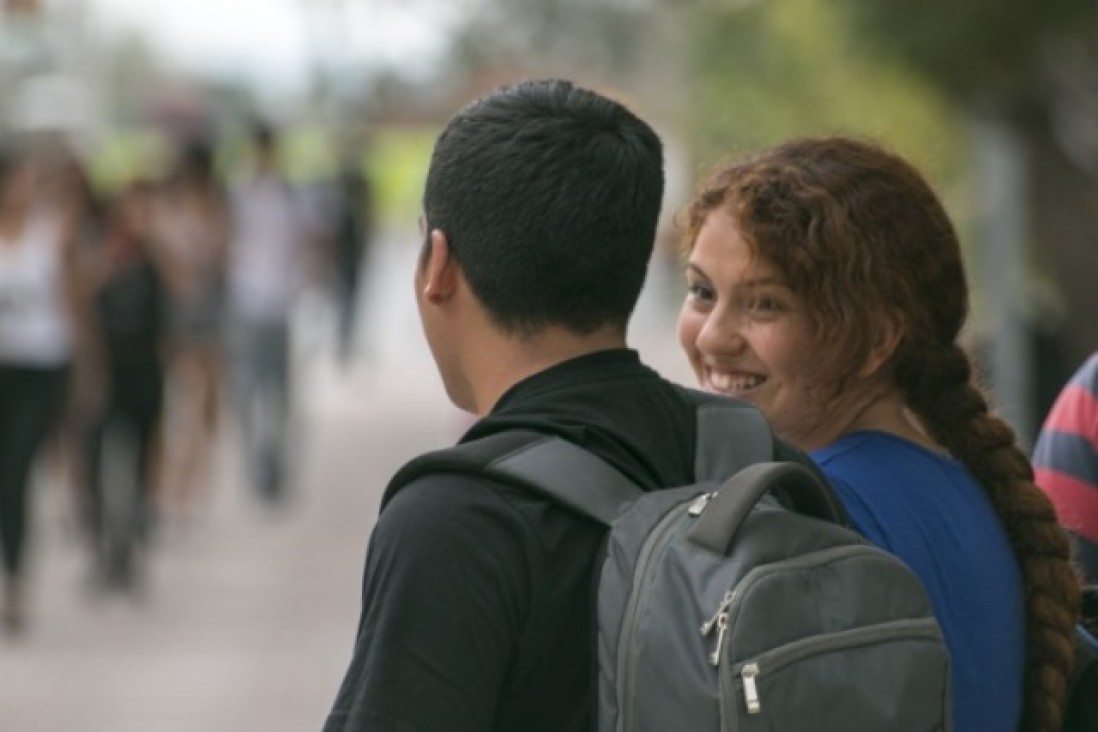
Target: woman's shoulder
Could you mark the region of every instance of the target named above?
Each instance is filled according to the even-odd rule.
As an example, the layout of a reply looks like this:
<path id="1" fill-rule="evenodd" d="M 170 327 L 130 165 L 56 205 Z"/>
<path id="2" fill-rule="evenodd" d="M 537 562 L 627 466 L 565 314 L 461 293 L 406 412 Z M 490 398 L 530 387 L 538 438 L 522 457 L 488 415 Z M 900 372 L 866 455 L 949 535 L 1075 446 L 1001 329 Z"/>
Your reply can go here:
<path id="1" fill-rule="evenodd" d="M 956 459 L 895 435 L 875 432 L 851 433 L 813 455 L 845 505 L 855 527 L 875 543 L 908 558 L 925 550 L 926 537 L 937 537 L 931 544 L 946 546 L 955 534 L 954 525 L 964 525 L 971 538 L 984 537 L 981 545 L 1002 547 L 1004 557 L 1010 554 L 1009 545 L 1003 541 L 1002 528 L 985 490 L 967 467 Z"/>
<path id="2" fill-rule="evenodd" d="M 819 464 L 824 465 L 850 461 L 864 464 L 885 463 L 894 467 L 898 461 L 915 463 L 926 462 L 951 465 L 957 462 L 946 453 L 933 450 L 926 446 L 892 433 L 876 430 L 863 430 L 845 434 L 833 443 L 812 452 L 812 456 Z"/>
<path id="3" fill-rule="evenodd" d="M 890 433 L 875 431 L 861 431 L 847 434 L 832 444 L 813 452 L 811 456 L 833 482 L 842 483 L 842 488 L 846 493 L 871 494 L 886 493 L 903 495 L 907 492 L 896 488 L 918 488 L 917 494 L 929 501 L 936 492 L 932 486 L 951 486 L 950 493 L 963 486 L 962 493 L 983 494 L 971 473 L 964 464 L 947 454 Z"/>

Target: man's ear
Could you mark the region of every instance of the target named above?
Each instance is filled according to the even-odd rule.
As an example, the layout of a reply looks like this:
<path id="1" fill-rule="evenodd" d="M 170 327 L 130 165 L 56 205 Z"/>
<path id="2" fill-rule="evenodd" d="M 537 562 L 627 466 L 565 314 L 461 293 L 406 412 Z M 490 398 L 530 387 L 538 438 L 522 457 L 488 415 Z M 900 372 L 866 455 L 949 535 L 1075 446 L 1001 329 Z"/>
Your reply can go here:
<path id="1" fill-rule="evenodd" d="M 450 298 L 456 288 L 459 266 L 453 256 L 445 233 L 438 229 L 432 229 L 427 244 L 427 255 L 422 278 L 422 292 L 425 299 L 433 303 L 440 303 Z"/>
<path id="2" fill-rule="evenodd" d="M 901 342 L 904 332 L 904 327 L 900 318 L 891 312 L 876 318 L 872 326 L 874 330 L 874 335 L 866 358 L 858 372 L 860 377 L 869 377 L 874 375 L 889 361 Z"/>

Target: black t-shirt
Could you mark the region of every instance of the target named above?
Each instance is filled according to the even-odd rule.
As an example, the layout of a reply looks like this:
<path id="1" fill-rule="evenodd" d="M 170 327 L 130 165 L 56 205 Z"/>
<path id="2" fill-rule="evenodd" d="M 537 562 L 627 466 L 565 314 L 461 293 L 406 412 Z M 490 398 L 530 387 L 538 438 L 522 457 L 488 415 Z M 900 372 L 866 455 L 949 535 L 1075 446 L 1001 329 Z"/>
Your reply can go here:
<path id="1" fill-rule="evenodd" d="M 354 656 L 324 730 L 447 732 L 521 731 L 586 732 L 594 727 L 594 685 L 593 564 L 605 529 L 530 492 L 476 477 L 434 473 L 417 479 L 398 491 L 382 511 L 370 541 L 365 572 L 362 612 Z M 687 393 L 641 364 L 635 352 L 615 349 L 561 363 L 514 386 L 462 440 L 467 441 L 492 432 L 521 427 L 560 435 L 605 458 L 649 490 L 693 482 L 696 407 Z"/>
<path id="2" fill-rule="evenodd" d="M 113 365 L 130 365 L 154 363 L 159 359 L 160 343 L 164 329 L 165 286 L 156 268 L 147 256 L 141 256 L 117 269 L 99 291 L 96 302 L 98 315 L 109 360 Z"/>

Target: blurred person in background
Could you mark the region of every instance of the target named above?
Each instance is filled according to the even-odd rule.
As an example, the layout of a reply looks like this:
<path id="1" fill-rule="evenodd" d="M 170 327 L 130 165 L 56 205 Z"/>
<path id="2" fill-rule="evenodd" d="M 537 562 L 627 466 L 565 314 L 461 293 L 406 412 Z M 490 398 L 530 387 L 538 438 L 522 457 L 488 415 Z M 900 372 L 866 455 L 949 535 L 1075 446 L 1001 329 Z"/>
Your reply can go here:
<path id="1" fill-rule="evenodd" d="M 245 468 L 261 498 L 275 504 L 284 497 L 290 472 L 289 454 L 292 401 L 291 346 L 291 316 L 304 281 L 304 271 L 310 260 L 307 249 L 311 235 L 309 210 L 300 191 L 279 169 L 279 137 L 273 128 L 260 121 L 252 129 L 253 170 L 230 192 L 232 229 L 227 260 L 227 274 L 233 399 L 239 418 Z"/>
<path id="2" fill-rule="evenodd" d="M 344 366 L 350 362 L 357 346 L 356 339 L 364 262 L 368 252 L 373 231 L 373 192 L 370 180 L 357 156 L 349 155 L 344 159 L 336 176 L 334 189 L 335 199 L 332 214 L 331 254 L 333 267 L 334 295 L 337 312 L 337 358 Z"/>
<path id="3" fill-rule="evenodd" d="M 168 306 L 169 344 L 169 395 L 166 416 L 172 438 L 164 444 L 161 497 L 169 510 L 188 512 L 209 475 L 221 409 L 223 358 L 223 325 L 225 313 L 225 271 L 230 225 L 228 194 L 216 172 L 212 147 L 204 140 L 192 140 L 181 145 L 175 165 L 155 200 L 155 243 L 170 297 Z"/>
<path id="4" fill-rule="evenodd" d="M 65 406 L 54 433 L 53 453 L 64 488 L 69 492 L 66 518 L 75 534 L 82 530 L 86 472 L 82 463 L 85 450 L 85 437 L 90 421 L 95 418 L 101 405 L 103 387 L 98 335 L 94 328 L 78 328 L 74 338 L 76 354 L 73 360 Z M 71 240 L 70 245 L 81 291 L 87 294 L 84 323 L 90 323 L 92 307 L 90 289 L 93 285 L 86 277 L 85 267 L 98 249 L 103 212 L 103 198 L 94 186 L 85 159 L 66 142 L 59 140 L 47 150 L 44 162 L 42 197 L 43 204 L 61 213 L 70 223 Z"/>
<path id="5" fill-rule="evenodd" d="M 880 147 L 842 137 L 796 140 L 719 169 L 703 183 L 686 213 L 687 295 L 680 317 L 679 338 L 703 389 L 748 400 L 767 414 L 777 434 L 810 453 L 834 485 L 855 529 L 908 564 L 925 585 L 952 656 L 954 714 L 957 730 L 1060 730 L 1065 713 L 1065 692 L 1072 669 L 1081 588 L 1069 562 L 1069 543 L 1010 426 L 994 414 L 973 376 L 972 362 L 957 340 L 967 316 L 969 292 L 957 234 L 937 197 L 916 168 Z"/>
<path id="6" fill-rule="evenodd" d="M 1098 585 L 1098 352 L 1082 364 L 1060 393 L 1046 418 L 1036 443 L 1033 458 L 1038 484 L 1050 497 L 1061 521 L 1072 534 L 1076 544 L 1077 558 L 1087 584 Z"/>
<path id="7" fill-rule="evenodd" d="M 86 300 L 81 290 L 71 239 L 72 213 L 47 203 L 42 190 L 37 187 L 36 168 L 26 153 L 7 148 L 0 150 L 0 546 L 3 562 L 3 602 L 0 619 L 7 630 L 16 632 L 24 626 L 26 608 L 25 553 L 30 505 L 28 490 L 32 469 L 50 429 L 55 426 L 65 401 L 76 332 L 83 330 L 77 324 L 87 313 Z"/>
<path id="8" fill-rule="evenodd" d="M 124 589 L 133 588 L 140 579 L 137 551 L 150 530 L 152 500 L 156 479 L 164 383 L 163 350 L 166 296 L 163 276 L 154 255 L 152 213 L 153 186 L 139 179 L 122 188 L 107 207 L 100 243 L 86 274 L 93 284 L 94 317 L 100 340 L 105 399 L 86 436 L 86 505 L 98 586 Z"/>

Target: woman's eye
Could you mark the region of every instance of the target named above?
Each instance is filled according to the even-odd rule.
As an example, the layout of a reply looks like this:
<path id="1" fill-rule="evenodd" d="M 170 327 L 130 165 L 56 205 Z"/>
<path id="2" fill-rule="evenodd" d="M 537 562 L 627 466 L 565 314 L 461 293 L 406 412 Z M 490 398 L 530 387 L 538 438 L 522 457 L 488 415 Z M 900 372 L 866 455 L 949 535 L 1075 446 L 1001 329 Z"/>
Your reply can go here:
<path id="1" fill-rule="evenodd" d="M 758 312 L 774 312 L 783 309 L 781 303 L 776 299 L 768 297 L 759 297 L 752 303 L 751 310 Z"/>
<path id="2" fill-rule="evenodd" d="M 742 304 L 743 312 L 752 316 L 759 317 L 772 317 L 784 313 L 787 309 L 785 301 L 772 296 L 754 296 L 745 299 Z"/>
<path id="3" fill-rule="evenodd" d="M 688 286 L 688 296 L 691 300 L 707 302 L 713 300 L 713 292 L 711 288 L 706 285 L 699 283 L 690 283 Z"/>

